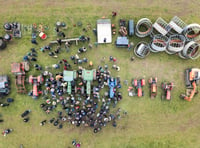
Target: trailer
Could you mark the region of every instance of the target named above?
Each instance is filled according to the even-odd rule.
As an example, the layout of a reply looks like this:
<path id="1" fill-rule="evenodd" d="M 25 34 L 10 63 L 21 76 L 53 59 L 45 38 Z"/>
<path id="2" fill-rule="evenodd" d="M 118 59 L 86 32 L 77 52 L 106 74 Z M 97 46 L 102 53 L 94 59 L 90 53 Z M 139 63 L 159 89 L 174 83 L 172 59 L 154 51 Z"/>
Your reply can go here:
<path id="1" fill-rule="evenodd" d="M 25 72 L 29 70 L 29 63 L 27 62 L 22 62 L 20 63 L 12 63 L 11 66 L 11 71 L 15 76 L 15 85 L 17 89 L 17 92 L 20 93 L 26 93 L 25 82 Z"/>

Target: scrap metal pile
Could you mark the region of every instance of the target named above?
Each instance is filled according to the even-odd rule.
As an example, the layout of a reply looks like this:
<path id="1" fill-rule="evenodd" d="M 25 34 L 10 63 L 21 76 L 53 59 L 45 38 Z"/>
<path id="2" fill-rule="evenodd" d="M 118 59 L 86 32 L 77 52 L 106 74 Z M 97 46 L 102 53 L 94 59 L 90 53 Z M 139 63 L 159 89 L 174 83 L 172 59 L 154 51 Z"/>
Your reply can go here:
<path id="1" fill-rule="evenodd" d="M 140 43 L 135 47 L 134 52 L 138 57 L 142 58 L 146 57 L 149 53 L 150 51 L 153 52 L 160 52 L 164 51 L 169 54 L 178 54 L 180 58 L 187 59 L 197 59 L 200 55 L 200 43 L 199 45 L 200 37 L 200 25 L 198 24 L 190 24 L 188 25 L 184 22 L 178 17 L 174 16 L 169 23 L 168 23 L 160 17 L 156 20 L 154 24 L 147 18 L 143 18 L 138 21 L 135 28 L 135 33 L 137 37 L 143 38 L 149 36 L 151 37 L 151 40 L 149 44 L 142 44 Z"/>

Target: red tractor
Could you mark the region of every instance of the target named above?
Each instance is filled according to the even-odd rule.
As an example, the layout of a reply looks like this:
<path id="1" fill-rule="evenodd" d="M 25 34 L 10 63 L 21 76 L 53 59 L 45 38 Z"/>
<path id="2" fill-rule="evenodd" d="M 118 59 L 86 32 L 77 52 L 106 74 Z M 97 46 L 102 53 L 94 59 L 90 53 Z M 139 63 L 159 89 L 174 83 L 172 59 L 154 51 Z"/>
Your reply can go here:
<path id="1" fill-rule="evenodd" d="M 33 98 L 36 99 L 38 99 L 36 98 L 40 95 L 38 94 L 42 94 L 42 91 L 39 91 L 38 88 L 44 81 L 43 77 L 41 76 L 43 75 L 36 76 L 38 77 L 33 77 L 31 74 L 29 77 L 29 83 L 32 84 L 33 84 L 33 89 L 31 93 L 29 94 L 32 95 Z"/>
<path id="2" fill-rule="evenodd" d="M 132 85 L 136 88 L 137 92 L 137 96 L 140 97 L 144 96 L 144 91 L 143 93 L 142 88 L 145 84 L 145 80 L 143 79 L 138 79 L 140 80 L 134 79 L 132 81 Z"/>
<path id="3" fill-rule="evenodd" d="M 172 90 L 174 86 L 173 83 L 162 83 L 162 88 L 164 91 L 164 95 L 162 95 L 162 99 L 171 100 L 171 90 Z"/>
<path id="4" fill-rule="evenodd" d="M 156 78 L 151 78 L 149 79 L 150 91 L 150 95 L 152 99 L 156 97 L 157 95 L 157 78 L 155 77 Z"/>

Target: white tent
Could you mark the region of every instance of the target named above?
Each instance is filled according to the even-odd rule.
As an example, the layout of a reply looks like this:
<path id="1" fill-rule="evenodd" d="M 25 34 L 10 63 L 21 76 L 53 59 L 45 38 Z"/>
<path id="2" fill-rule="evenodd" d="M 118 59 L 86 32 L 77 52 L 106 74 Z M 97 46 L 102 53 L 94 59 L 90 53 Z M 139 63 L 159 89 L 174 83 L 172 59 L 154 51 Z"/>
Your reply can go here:
<path id="1" fill-rule="evenodd" d="M 112 38 L 111 25 L 111 20 L 109 19 L 101 19 L 97 20 L 97 37 L 98 43 L 110 43 L 112 42 Z"/>

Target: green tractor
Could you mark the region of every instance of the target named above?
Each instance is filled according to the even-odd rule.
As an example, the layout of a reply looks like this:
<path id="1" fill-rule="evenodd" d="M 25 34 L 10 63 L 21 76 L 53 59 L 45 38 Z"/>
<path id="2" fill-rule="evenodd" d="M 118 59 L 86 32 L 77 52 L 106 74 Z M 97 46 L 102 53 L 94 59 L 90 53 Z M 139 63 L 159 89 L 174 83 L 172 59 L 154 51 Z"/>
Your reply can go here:
<path id="1" fill-rule="evenodd" d="M 91 87 L 91 82 L 94 80 L 96 80 L 96 69 L 91 70 L 87 70 L 83 69 L 82 72 L 82 78 L 85 82 L 86 80 L 86 94 L 89 95 L 90 95 L 92 90 Z"/>
<path id="2" fill-rule="evenodd" d="M 64 70 L 63 73 L 63 78 L 65 82 L 66 80 L 67 84 L 67 93 L 70 94 L 72 93 L 72 85 L 71 85 L 73 81 L 77 78 L 77 75 L 76 70 L 72 71 Z"/>

